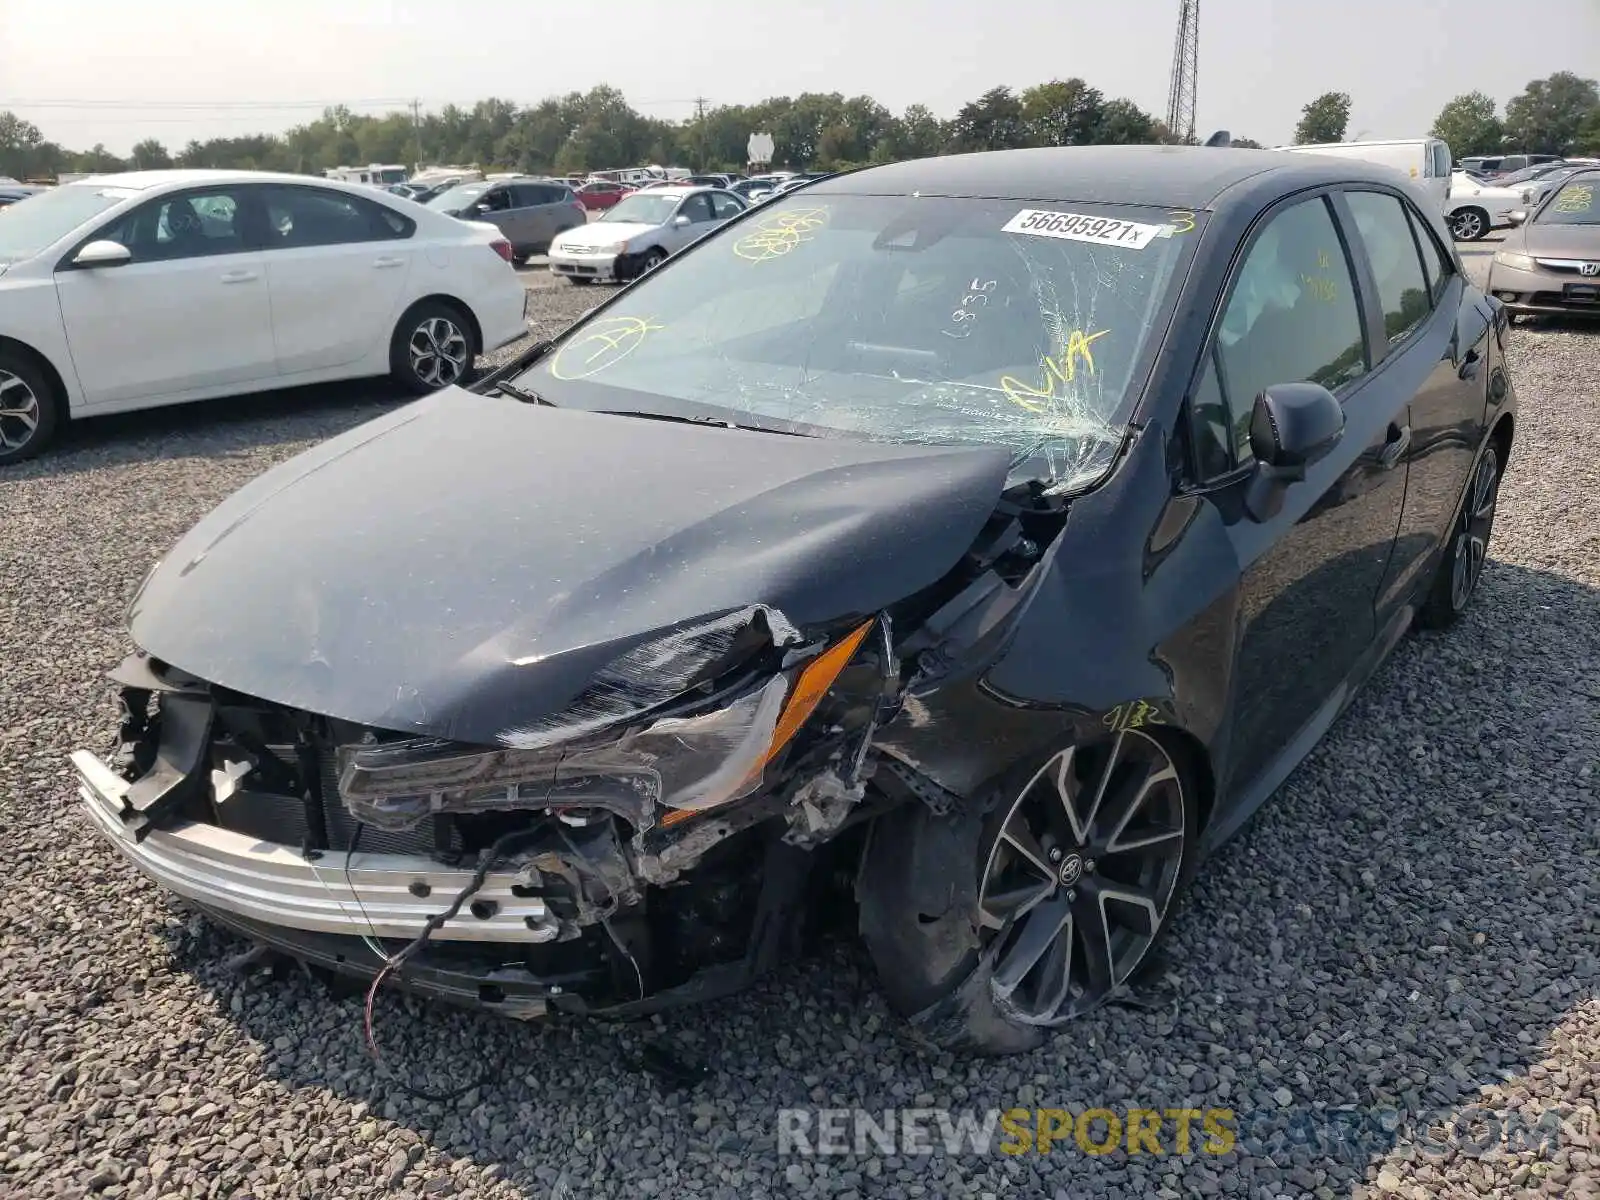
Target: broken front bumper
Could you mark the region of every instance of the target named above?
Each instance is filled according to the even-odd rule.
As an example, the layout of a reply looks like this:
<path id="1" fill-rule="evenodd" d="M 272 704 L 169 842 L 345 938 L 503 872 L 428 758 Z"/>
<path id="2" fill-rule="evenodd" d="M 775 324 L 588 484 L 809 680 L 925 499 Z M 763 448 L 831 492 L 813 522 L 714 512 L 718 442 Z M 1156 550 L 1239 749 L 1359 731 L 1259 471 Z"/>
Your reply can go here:
<path id="1" fill-rule="evenodd" d="M 130 785 L 94 754 L 79 750 L 71 758 L 80 780 L 80 796 L 97 829 L 154 882 L 202 906 L 254 923 L 316 933 L 410 940 L 419 935 L 429 918 L 443 911 L 471 880 L 473 870 L 448 868 L 427 857 L 390 854 L 310 851 L 266 841 L 205 824 L 181 821 L 166 829 L 152 829 L 138 841 L 123 822 L 124 796 Z M 433 936 L 440 941 L 530 944 L 551 921 L 546 903 L 538 897 L 521 896 L 516 873 L 491 871 L 468 905 Z"/>

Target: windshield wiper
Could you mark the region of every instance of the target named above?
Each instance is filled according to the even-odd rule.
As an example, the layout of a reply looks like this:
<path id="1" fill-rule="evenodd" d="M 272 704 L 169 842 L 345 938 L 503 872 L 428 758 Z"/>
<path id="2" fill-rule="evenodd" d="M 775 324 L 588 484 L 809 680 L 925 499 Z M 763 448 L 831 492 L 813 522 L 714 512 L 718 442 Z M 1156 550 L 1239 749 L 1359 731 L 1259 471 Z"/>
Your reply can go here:
<path id="1" fill-rule="evenodd" d="M 664 413 L 639 410 L 594 410 L 602 414 L 698 425 L 804 437 L 812 436 L 797 431 L 781 429 L 768 426 L 749 424 L 708 416 Z"/>
<path id="2" fill-rule="evenodd" d="M 491 394 L 503 394 L 524 403 L 554 407 L 553 403 L 536 393 L 521 389 L 509 383 L 501 382 L 494 385 Z"/>

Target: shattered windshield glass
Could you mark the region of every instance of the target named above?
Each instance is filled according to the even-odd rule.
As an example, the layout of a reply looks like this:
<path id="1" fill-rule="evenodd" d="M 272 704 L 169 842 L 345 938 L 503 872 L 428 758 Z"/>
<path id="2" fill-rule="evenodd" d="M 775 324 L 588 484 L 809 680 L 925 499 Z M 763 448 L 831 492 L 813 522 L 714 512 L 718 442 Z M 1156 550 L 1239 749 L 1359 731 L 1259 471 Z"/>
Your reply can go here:
<path id="1" fill-rule="evenodd" d="M 896 442 L 997 444 L 1012 448 L 1017 477 L 1044 479 L 1060 490 L 1090 485 L 1111 467 L 1149 364 L 1149 356 L 1202 216 L 1163 209 L 964 198 L 801 194 L 776 199 L 645 280 L 575 329 L 514 383 L 560 406 L 703 417 Z"/>

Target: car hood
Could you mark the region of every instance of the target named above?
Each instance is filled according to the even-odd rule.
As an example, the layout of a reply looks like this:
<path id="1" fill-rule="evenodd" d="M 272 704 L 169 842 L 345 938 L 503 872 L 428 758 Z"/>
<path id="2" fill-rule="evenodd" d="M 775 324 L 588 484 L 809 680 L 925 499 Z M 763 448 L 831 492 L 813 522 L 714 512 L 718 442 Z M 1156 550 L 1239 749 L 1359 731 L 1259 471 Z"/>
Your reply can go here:
<path id="1" fill-rule="evenodd" d="M 745 431 L 520 404 L 451 388 L 339 436 L 258 477 L 197 524 L 153 570 L 130 608 L 132 638 L 153 657 L 228 689 L 359 724 L 483 743 L 561 712 L 613 659 L 688 622 L 754 605 L 768 605 L 801 630 L 842 618 L 868 615 L 935 582 L 960 560 L 992 512 L 1006 480 L 1010 453 L 997 447 L 916 447 Z"/>
<path id="2" fill-rule="evenodd" d="M 1522 226 L 1518 231 L 1521 251 L 1538 257 L 1600 260 L 1600 226 L 1554 225 L 1535 224 Z"/>
<path id="3" fill-rule="evenodd" d="M 557 240 L 558 247 L 574 250 L 594 249 L 658 231 L 662 227 L 653 224 L 633 222 L 612 222 L 599 221 L 562 233 Z"/>

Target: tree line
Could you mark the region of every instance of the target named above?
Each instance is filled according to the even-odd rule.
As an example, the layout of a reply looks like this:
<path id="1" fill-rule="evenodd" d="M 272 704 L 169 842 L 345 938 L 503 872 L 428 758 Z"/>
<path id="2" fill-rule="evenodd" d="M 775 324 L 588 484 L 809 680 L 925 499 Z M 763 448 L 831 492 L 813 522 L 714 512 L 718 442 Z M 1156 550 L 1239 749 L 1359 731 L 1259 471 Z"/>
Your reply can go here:
<path id="1" fill-rule="evenodd" d="M 100 145 L 76 151 L 44 138 L 37 126 L 10 112 L 0 111 L 0 174 L 22 179 L 52 178 L 64 173 L 181 166 L 319 173 L 326 168 L 381 163 L 477 165 L 481 169 L 563 174 L 649 163 L 689 166 L 699 170 L 743 170 L 749 134 L 766 131 L 775 139 L 775 166 L 828 170 L 941 154 L 1031 146 L 1176 143 L 1183 139 L 1129 99 L 1111 98 L 1079 77 L 1024 88 L 994 87 L 945 120 L 919 104 L 896 114 L 869 97 L 817 92 L 770 98 L 755 104 L 714 106 L 682 122 L 649 117 L 634 110 L 619 90 L 605 85 L 525 106 L 495 98 L 423 113 L 359 114 L 340 106 L 286 132 L 195 140 L 174 151 L 155 138 L 142 139 L 125 158 Z M 1457 158 L 1505 150 L 1553 153 L 1600 152 L 1600 97 L 1595 82 L 1564 71 L 1531 83 L 1500 112 L 1491 98 L 1475 91 L 1446 103 L 1431 131 L 1448 142 Z M 1345 140 L 1352 105 L 1349 93 L 1329 92 L 1305 104 L 1294 135 L 1297 143 Z M 1234 145 L 1257 147 L 1250 138 L 1234 137 Z"/>
<path id="2" fill-rule="evenodd" d="M 670 121 L 643 115 L 632 108 L 618 89 L 605 85 L 523 106 L 496 97 L 419 114 L 401 111 L 375 116 L 330 106 L 317 119 L 279 134 L 262 133 L 191 141 L 177 150 L 153 138 L 140 141 L 125 158 L 100 145 L 75 151 L 43 138 L 36 126 L 12 113 L 0 111 L 0 173 L 20 178 L 52 177 L 60 173 L 174 166 L 261 169 L 317 173 L 329 167 L 387 163 L 476 165 L 484 169 L 569 173 L 650 163 L 714 170 L 744 169 L 748 136 L 759 131 L 773 135 L 776 166 L 831 170 L 944 153 L 1041 145 L 1178 142 L 1164 124 L 1129 100 L 1110 98 L 1080 78 L 1052 81 L 1022 90 L 994 87 L 945 120 L 919 104 L 896 114 L 870 97 L 818 92 L 770 98 L 755 104 L 715 106 L 688 120 Z"/>

